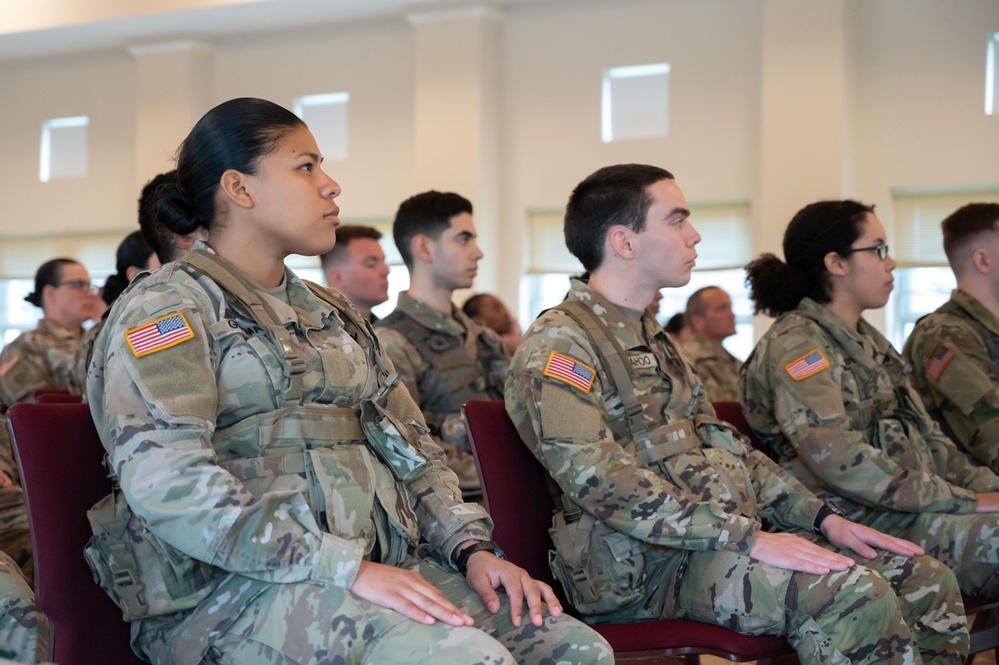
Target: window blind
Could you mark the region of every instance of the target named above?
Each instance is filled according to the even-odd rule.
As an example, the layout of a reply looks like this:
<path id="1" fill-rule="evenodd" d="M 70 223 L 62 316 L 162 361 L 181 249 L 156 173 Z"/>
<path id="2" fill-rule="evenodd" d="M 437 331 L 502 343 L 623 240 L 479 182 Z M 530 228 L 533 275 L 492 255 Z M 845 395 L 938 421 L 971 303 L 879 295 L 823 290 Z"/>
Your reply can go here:
<path id="1" fill-rule="evenodd" d="M 944 253 L 941 223 L 947 216 L 965 204 L 973 202 L 999 203 L 999 188 L 956 191 L 920 192 L 893 190 L 892 197 L 895 225 L 895 240 L 897 248 L 893 247 L 892 254 L 900 267 L 929 266 L 947 266 L 948 262 Z"/>

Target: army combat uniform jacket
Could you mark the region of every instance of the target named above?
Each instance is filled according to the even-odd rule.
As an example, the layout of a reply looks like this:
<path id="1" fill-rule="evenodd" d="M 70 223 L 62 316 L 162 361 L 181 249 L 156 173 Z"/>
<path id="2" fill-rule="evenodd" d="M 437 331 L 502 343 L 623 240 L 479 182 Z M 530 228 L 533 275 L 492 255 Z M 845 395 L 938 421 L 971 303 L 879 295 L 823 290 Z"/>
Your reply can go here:
<path id="1" fill-rule="evenodd" d="M 999 491 L 999 477 L 988 468 L 971 463 L 929 416 L 910 381 L 910 369 L 889 342 L 863 318 L 854 330 L 825 307 L 805 297 L 796 309 L 781 316 L 767 331 L 744 366 L 741 385 L 743 410 L 754 432 L 773 449 L 781 464 L 830 502 L 838 505 L 850 518 L 917 543 L 955 569 L 966 593 L 996 592 L 994 575 L 999 559 L 999 515 L 975 515 L 976 493 Z M 965 536 L 977 526 L 987 531 L 969 539 L 965 548 Z"/>
<path id="2" fill-rule="evenodd" d="M 683 350 L 686 351 L 703 381 L 707 397 L 711 402 L 730 401 L 738 401 L 739 397 L 738 387 L 739 373 L 743 362 L 723 348 L 719 348 L 700 336 L 693 334 L 688 341 L 683 344 Z"/>
<path id="3" fill-rule="evenodd" d="M 92 411 L 113 471 L 133 516 L 126 528 L 147 547 L 136 576 L 158 562 L 158 584 L 119 589 L 126 613 L 132 613 L 134 645 L 156 663 L 197 663 L 208 654 L 214 663 L 222 651 L 238 663 L 288 662 L 274 655 L 283 653 L 296 662 L 358 662 L 379 644 L 391 642 L 409 653 L 381 652 L 382 662 L 426 662 L 416 656 L 425 637 L 406 642 L 406 630 L 429 628 L 348 594 L 363 559 L 409 568 L 417 565 L 416 548 L 440 562 L 428 578 L 440 585 L 460 584 L 459 604 L 470 592 L 449 562 L 454 548 L 464 540 L 489 538 L 492 523 L 479 505 L 461 503 L 454 476 L 442 463 L 442 455 L 428 436 L 419 411 L 403 388 L 383 393 L 392 378 L 377 370 L 375 336 L 341 296 L 328 291 L 322 299 L 289 271 L 281 287 L 251 293 L 280 320 L 274 337 L 213 279 L 190 266 L 190 257 L 134 282 L 118 300 L 97 342 L 88 379 Z M 371 421 L 415 445 L 426 464 L 401 474 L 371 442 Z M 558 631 L 522 643 L 535 648 Z M 117 553 L 112 549 L 103 564 L 114 566 Z M 447 635 L 433 637 L 440 647 Z M 380 640 L 390 632 L 399 640 Z"/>
<path id="4" fill-rule="evenodd" d="M 468 400 L 501 399 L 509 365 L 509 361 L 503 342 L 494 331 L 473 321 L 452 304 L 451 316 L 446 316 L 403 292 L 394 311 L 375 325 L 379 338 L 404 383 L 423 413 L 431 434 L 450 444 L 467 449 L 468 439 L 461 413 L 461 406 Z"/>
<path id="5" fill-rule="evenodd" d="M 921 319 L 906 342 L 903 355 L 914 367 L 912 382 L 920 394 L 929 413 L 952 439 L 979 462 L 999 473 L 999 319 L 972 296 L 958 289 L 953 291 L 950 300 L 934 312 Z"/>
<path id="6" fill-rule="evenodd" d="M 506 408 L 526 444 L 551 474 L 558 512 L 553 523 L 553 571 L 582 615 L 589 622 L 668 618 L 696 618 L 747 632 L 787 634 L 805 662 L 847 662 L 844 653 L 855 662 L 904 662 L 904 653 L 891 656 L 877 647 L 862 657 L 858 651 L 909 634 L 893 592 L 878 596 L 884 607 L 866 606 L 872 594 L 858 590 L 887 586 L 877 573 L 856 565 L 845 578 L 825 579 L 763 565 L 748 556 L 764 516 L 784 531 L 809 532 L 822 502 L 792 477 L 751 447 L 729 426 L 718 421 L 708 400 L 696 398 L 702 384 L 660 325 L 647 313 L 618 306 L 575 279 L 565 303 L 547 311 L 532 325 L 516 353 L 506 388 Z M 627 414 L 621 383 L 610 375 L 578 305 L 592 312 L 622 351 L 639 408 Z M 957 620 L 944 640 L 953 663 L 962 629 Z M 923 580 L 951 574 L 928 558 L 915 567 L 938 567 Z M 955 584 L 951 575 L 949 599 L 938 599 L 922 611 L 937 611 L 940 602 L 954 603 Z M 900 570 L 898 557 L 868 563 Z M 939 643 L 927 634 L 920 642 Z M 785 615 L 785 605 L 796 607 Z"/>
<path id="7" fill-rule="evenodd" d="M 79 394 L 81 389 L 75 370 L 75 361 L 84 330 L 72 331 L 43 317 L 36 329 L 22 334 L 5 346 L 0 354 L 0 401 L 8 407 L 20 402 L 31 401 L 34 390 L 46 388 L 67 390 Z"/>

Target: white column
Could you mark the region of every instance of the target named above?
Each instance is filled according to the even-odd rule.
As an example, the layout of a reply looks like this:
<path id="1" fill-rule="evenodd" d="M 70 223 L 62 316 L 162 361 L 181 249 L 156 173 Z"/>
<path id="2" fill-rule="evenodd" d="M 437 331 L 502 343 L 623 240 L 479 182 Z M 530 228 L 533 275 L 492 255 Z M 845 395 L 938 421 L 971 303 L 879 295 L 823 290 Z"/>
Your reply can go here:
<path id="1" fill-rule="evenodd" d="M 208 43 L 191 40 L 175 41 L 131 46 L 129 51 L 135 59 L 137 80 L 136 151 L 136 198 L 143 184 L 156 175 L 173 168 L 177 149 L 198 119 L 210 108 L 212 85 L 212 63 L 214 48 Z"/>
<path id="2" fill-rule="evenodd" d="M 472 201 L 479 242 L 485 253 L 475 286 L 476 291 L 495 291 L 498 283 L 499 257 L 500 125 L 501 43 L 502 13 L 490 7 L 475 7 L 413 13 L 407 16 L 415 32 L 415 87 L 414 114 L 416 189 L 413 194 L 431 189 L 456 192 Z"/>

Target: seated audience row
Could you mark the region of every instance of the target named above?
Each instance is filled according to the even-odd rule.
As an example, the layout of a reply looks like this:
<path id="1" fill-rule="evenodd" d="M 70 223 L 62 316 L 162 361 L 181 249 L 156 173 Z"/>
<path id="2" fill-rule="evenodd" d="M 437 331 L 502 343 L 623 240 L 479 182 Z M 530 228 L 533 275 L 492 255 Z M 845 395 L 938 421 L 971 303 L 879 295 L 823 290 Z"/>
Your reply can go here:
<path id="1" fill-rule="evenodd" d="M 566 206 L 566 245 L 587 270 L 588 280 L 574 280 L 566 301 L 539 316 L 515 351 L 497 333 L 517 334 L 508 310 L 493 296 L 475 297 L 460 311 L 452 302 L 454 290 L 471 287 L 481 257 L 470 202 L 455 193 L 424 192 L 401 204 L 392 234 L 411 276 L 394 312 L 379 322 L 370 310 L 387 298 L 388 271 L 375 229 L 337 226 L 339 185 L 323 172 L 313 136 L 294 114 L 263 100 L 237 98 L 206 113 L 182 145 L 176 170 L 147 186 L 140 201 L 140 226 L 151 247 L 119 248 L 120 297 L 111 279 L 104 293 L 115 306 L 95 329 L 87 383 L 93 415 L 122 491 L 96 521 L 90 560 L 108 592 L 135 625 L 133 648 L 156 663 L 198 662 L 209 653 L 234 662 L 268 663 L 333 657 L 344 662 L 542 662 L 555 652 L 563 663 L 612 662 L 603 638 L 563 613 L 551 589 L 501 558 L 485 510 L 464 500 L 480 492 L 460 407 L 469 399 L 503 399 L 520 435 L 554 480 L 553 572 L 582 618 L 591 623 L 689 617 L 748 632 L 786 635 L 803 662 L 958 663 L 970 647 L 961 594 L 999 594 L 999 475 L 967 458 L 932 419 L 931 412 L 987 465 L 999 457 L 999 427 L 991 423 L 999 357 L 999 236 L 996 209 L 961 210 L 944 224 L 947 252 L 959 278 L 953 301 L 918 326 L 906 349 L 918 366 L 912 378 L 899 354 L 861 315 L 886 303 L 895 267 L 874 209 L 852 201 L 822 201 L 800 210 L 784 234 L 785 262 L 766 254 L 747 267 L 756 309 L 778 317 L 743 367 L 721 344 L 736 331 L 730 298 L 717 286 L 699 290 L 688 300 L 684 349 L 657 323 L 649 306 L 662 289 L 687 284 L 700 239 L 672 173 L 634 163 L 600 169 L 578 185 Z M 74 261 L 35 284 L 38 303 L 54 323 L 64 285 L 96 298 Z M 0 354 L 0 399 L 6 375 L 24 400 L 40 366 L 22 344 Z M 778 456 L 775 464 L 717 416 L 710 402 L 741 400 L 752 429 Z M 329 290 L 298 279 L 283 263 L 288 254 L 321 255 Z M 122 547 L 132 552 L 140 575 L 130 589 L 109 581 L 122 578 Z M 112 524 L 129 516 L 127 538 Z M 60 386 L 80 393 L 79 378 Z"/>

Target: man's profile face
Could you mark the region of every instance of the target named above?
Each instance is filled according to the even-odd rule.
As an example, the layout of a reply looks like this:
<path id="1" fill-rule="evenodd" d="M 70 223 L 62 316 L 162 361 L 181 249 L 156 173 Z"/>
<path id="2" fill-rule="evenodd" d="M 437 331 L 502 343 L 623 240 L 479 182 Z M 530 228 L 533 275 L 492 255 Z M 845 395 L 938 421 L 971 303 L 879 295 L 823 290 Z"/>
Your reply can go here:
<path id="1" fill-rule="evenodd" d="M 689 282 L 691 271 L 696 264 L 697 251 L 693 247 L 702 239 L 689 220 L 689 212 L 683 193 L 673 180 L 665 179 L 648 186 L 646 190 L 652 201 L 646 215 L 645 228 L 637 235 L 636 258 L 640 263 L 642 271 L 649 276 L 655 288 L 683 286 Z"/>
<path id="2" fill-rule="evenodd" d="M 705 312 L 699 316 L 703 319 L 702 333 L 706 338 L 719 341 L 736 333 L 735 317 L 729 295 L 723 289 L 712 289 L 702 294 L 702 302 Z"/>
<path id="3" fill-rule="evenodd" d="M 483 254 L 476 241 L 477 235 L 472 216 L 467 213 L 461 213 L 450 218 L 450 226 L 435 240 L 430 242 L 432 261 L 430 266 L 439 285 L 445 288 L 454 289 L 471 287 L 477 272 L 477 265 Z"/>
<path id="4" fill-rule="evenodd" d="M 331 268 L 327 277 L 331 286 L 341 291 L 356 305 L 370 309 L 388 299 L 388 282 L 389 268 L 386 263 L 384 253 L 379 242 L 370 238 L 355 238 L 347 245 L 345 260 Z"/>

